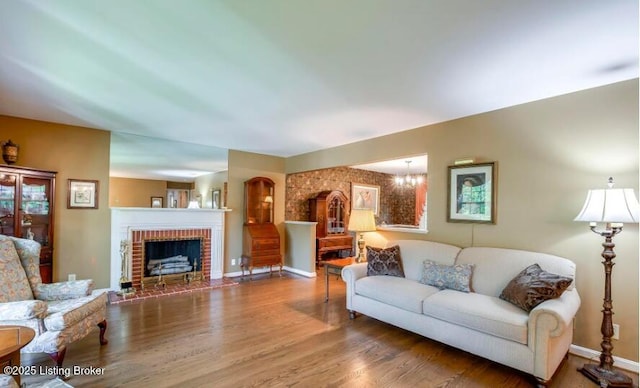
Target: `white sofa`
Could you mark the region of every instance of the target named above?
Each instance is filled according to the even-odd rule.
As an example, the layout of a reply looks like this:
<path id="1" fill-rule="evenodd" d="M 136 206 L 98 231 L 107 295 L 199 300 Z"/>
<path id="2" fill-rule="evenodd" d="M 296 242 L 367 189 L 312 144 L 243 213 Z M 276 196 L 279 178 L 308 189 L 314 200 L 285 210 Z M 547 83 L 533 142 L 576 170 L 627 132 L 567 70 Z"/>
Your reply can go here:
<path id="1" fill-rule="evenodd" d="M 541 303 L 529 313 L 499 297 L 504 287 L 525 268 L 536 262 L 543 270 L 575 279 L 575 264 L 567 259 L 543 253 L 497 248 L 473 247 L 463 249 L 447 244 L 418 240 L 400 240 L 387 243 L 387 246 L 399 245 L 405 277 L 387 276 L 367 276 L 367 263 L 360 263 L 344 267 L 342 277 L 346 284 L 346 306 L 353 320 L 357 312 L 533 375 L 540 386 L 546 385 L 569 350 L 573 333 L 573 319 L 580 305 L 580 298 L 573 282 L 560 297 Z M 441 264 L 474 264 L 470 293 L 433 287 L 419 282 L 425 259 Z"/>

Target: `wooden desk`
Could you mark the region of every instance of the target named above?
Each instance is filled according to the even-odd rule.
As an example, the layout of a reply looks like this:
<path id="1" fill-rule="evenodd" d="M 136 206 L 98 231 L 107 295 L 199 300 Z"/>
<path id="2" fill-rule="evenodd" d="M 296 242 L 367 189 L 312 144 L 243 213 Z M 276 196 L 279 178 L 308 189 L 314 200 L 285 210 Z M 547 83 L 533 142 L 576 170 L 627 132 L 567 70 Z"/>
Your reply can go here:
<path id="1" fill-rule="evenodd" d="M 355 257 L 350 257 L 346 258 L 326 261 L 324 262 L 325 280 L 326 292 L 325 299 L 325 303 L 328 302 L 329 296 L 329 275 L 332 274 L 340 275 L 343 268 L 348 265 L 355 263 Z"/>
<path id="2" fill-rule="evenodd" d="M 323 256 L 328 253 L 335 252 L 339 252 L 344 250 L 348 250 L 350 255 L 353 254 L 353 237 L 349 235 L 337 235 L 333 236 L 329 236 L 316 239 L 316 265 L 320 264 L 323 260 Z"/>
<path id="3" fill-rule="evenodd" d="M 0 366 L 3 371 L 6 366 L 20 366 L 20 350 L 30 342 L 35 337 L 35 331 L 29 327 L 21 326 L 0 326 Z M 16 382 L 20 385 L 20 374 L 14 376 Z"/>

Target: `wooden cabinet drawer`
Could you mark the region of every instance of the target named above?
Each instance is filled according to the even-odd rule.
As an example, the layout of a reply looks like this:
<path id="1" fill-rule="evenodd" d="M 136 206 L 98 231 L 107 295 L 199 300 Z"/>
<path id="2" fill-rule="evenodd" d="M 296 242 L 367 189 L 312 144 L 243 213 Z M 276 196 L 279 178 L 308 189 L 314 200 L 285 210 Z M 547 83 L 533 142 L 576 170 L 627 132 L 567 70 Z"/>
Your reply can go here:
<path id="1" fill-rule="evenodd" d="M 280 245 L 280 243 L 279 239 L 270 238 L 266 238 L 262 239 L 254 239 L 252 242 L 252 249 L 255 250 L 265 250 L 274 249 L 278 250 Z"/>
<path id="2" fill-rule="evenodd" d="M 251 255 L 252 257 L 271 256 L 279 256 L 280 254 L 280 250 L 278 249 L 271 249 L 267 250 L 256 250 L 252 251 Z"/>
<path id="3" fill-rule="evenodd" d="M 255 256 L 257 257 L 253 257 L 251 261 L 251 265 L 255 267 L 258 267 L 266 265 L 279 265 L 281 261 L 281 260 L 280 256 Z"/>
<path id="4" fill-rule="evenodd" d="M 322 249 L 323 248 L 329 248 L 343 246 L 351 247 L 352 243 L 352 238 L 350 237 L 339 237 L 341 238 L 322 239 L 318 239 L 318 248 Z"/>

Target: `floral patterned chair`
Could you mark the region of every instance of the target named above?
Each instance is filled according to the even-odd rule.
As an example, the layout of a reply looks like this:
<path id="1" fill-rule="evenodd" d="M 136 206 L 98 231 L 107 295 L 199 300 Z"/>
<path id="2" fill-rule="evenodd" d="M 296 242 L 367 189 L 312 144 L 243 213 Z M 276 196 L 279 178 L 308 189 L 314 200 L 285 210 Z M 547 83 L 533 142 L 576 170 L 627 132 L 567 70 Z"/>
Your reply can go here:
<path id="1" fill-rule="evenodd" d="M 43 284 L 39 272 L 39 262 L 40 244 L 32 240 L 0 235 L 0 325 L 18 325 L 30 327 L 36 331 L 36 337 L 20 351 L 24 353 L 48 353 L 56 363 L 58 367 L 62 367 L 67 345 L 84 337 L 97 325 L 100 329 L 100 345 L 108 343 L 104 336 L 107 327 L 106 316 L 107 293 L 92 296 L 93 280 L 84 280 L 47 284 Z"/>

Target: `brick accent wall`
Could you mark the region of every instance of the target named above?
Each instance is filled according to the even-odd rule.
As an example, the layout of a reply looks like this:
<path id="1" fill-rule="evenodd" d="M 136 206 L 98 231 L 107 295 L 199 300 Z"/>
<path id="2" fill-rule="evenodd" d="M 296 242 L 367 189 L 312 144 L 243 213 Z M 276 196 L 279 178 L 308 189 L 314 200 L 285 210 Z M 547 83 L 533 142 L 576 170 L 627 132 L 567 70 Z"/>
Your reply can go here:
<path id="1" fill-rule="evenodd" d="M 394 175 L 344 167 L 326 169 L 290 174 L 286 178 L 286 200 L 285 219 L 289 221 L 309 221 L 309 210 L 308 199 L 325 190 L 341 190 L 351 201 L 351 182 L 380 186 L 380 205 L 379 214 L 376 219 L 376 223 L 399 224 L 415 224 L 415 189 L 396 187 L 394 180 Z"/>

